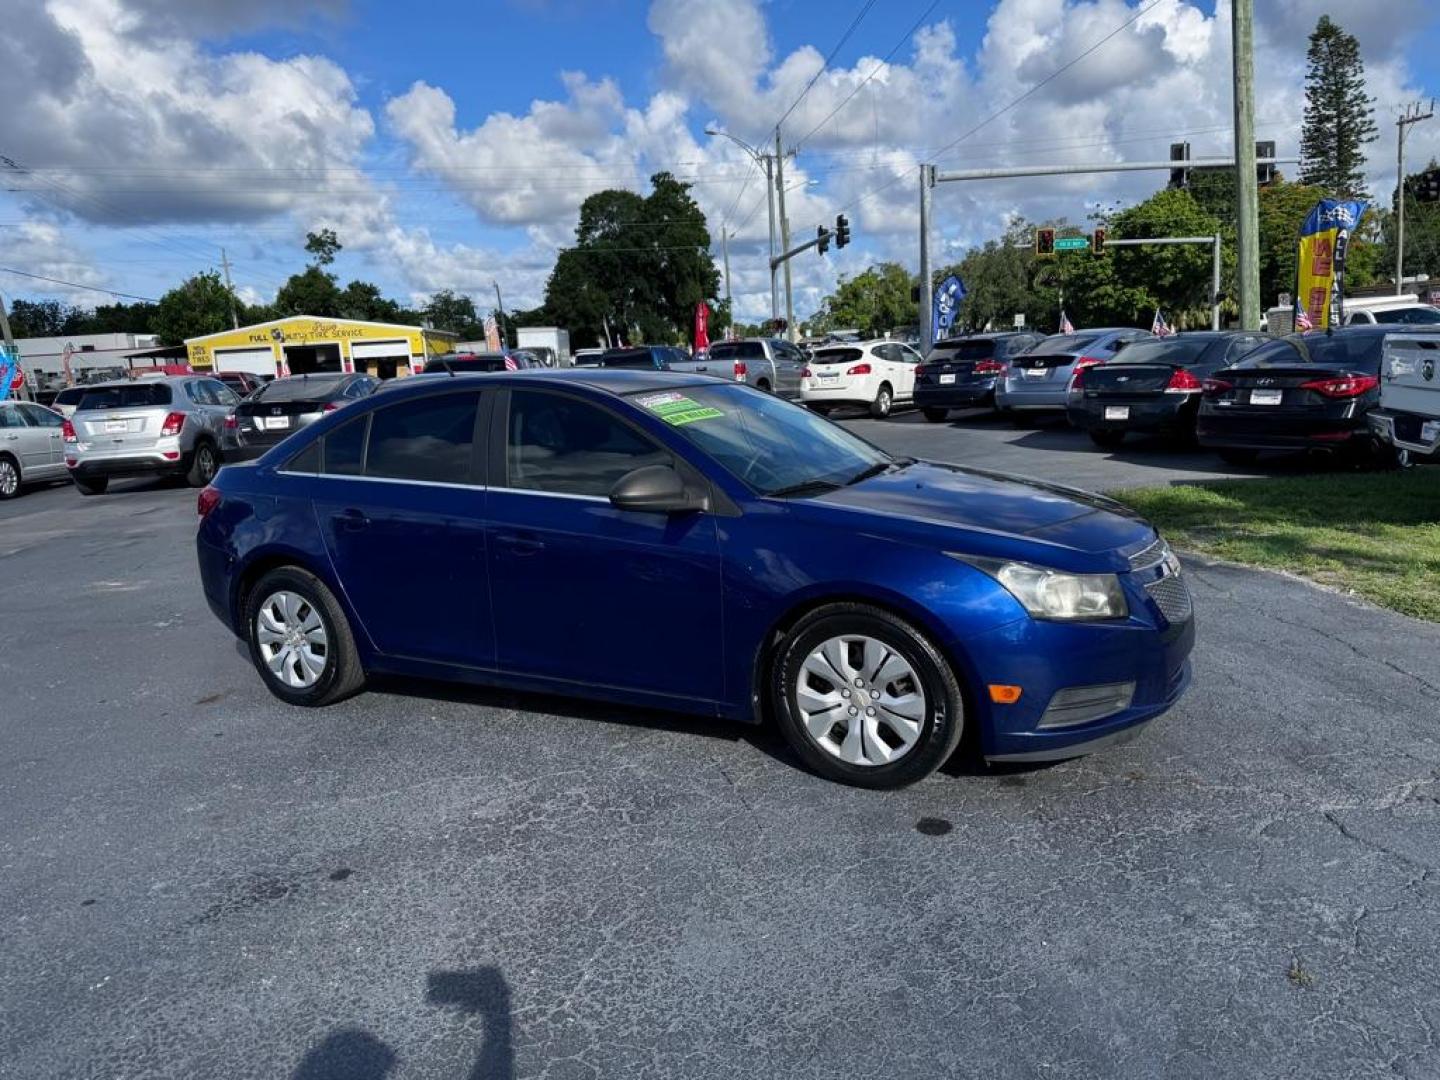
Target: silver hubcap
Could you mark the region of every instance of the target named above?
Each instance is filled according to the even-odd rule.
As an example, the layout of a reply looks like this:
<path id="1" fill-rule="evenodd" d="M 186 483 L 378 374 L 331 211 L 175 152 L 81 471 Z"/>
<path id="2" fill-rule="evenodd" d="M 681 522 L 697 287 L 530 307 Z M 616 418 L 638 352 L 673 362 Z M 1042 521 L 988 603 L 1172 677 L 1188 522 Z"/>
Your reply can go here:
<path id="1" fill-rule="evenodd" d="M 806 658 L 796 679 L 795 698 L 808 735 L 822 750 L 853 766 L 877 766 L 895 762 L 911 751 L 919 740 L 928 707 L 920 680 L 911 664 L 884 642 L 861 635 L 845 635 L 828 639 Z"/>
<path id="2" fill-rule="evenodd" d="M 269 596 L 259 608 L 256 618 L 256 635 L 262 659 L 273 675 L 286 685 L 295 689 L 304 689 L 313 685 L 324 671 L 328 656 L 328 639 L 319 613 L 305 598 L 294 592 L 280 591 Z"/>
<path id="3" fill-rule="evenodd" d="M 0 494 L 7 496 L 13 495 L 18 488 L 18 473 L 13 464 L 7 460 L 0 462 Z"/>
<path id="4" fill-rule="evenodd" d="M 207 447 L 202 447 L 198 452 L 200 456 L 200 471 L 202 478 L 208 479 L 212 478 L 215 471 L 215 462 L 213 452 Z"/>

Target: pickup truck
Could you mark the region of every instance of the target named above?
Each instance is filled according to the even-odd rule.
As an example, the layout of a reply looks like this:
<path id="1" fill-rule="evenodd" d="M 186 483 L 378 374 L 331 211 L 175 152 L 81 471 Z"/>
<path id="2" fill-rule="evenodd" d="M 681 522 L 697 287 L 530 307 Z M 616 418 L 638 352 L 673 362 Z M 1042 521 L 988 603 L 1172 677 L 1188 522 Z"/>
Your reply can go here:
<path id="1" fill-rule="evenodd" d="M 688 373 L 705 374 L 746 384 L 760 390 L 792 400 L 799 400 L 801 380 L 807 361 L 798 347 L 783 340 L 770 338 L 751 338 L 713 343 L 704 357 L 671 363 L 670 370 Z"/>
<path id="2" fill-rule="evenodd" d="M 1395 448 L 1398 460 L 1403 464 L 1421 461 L 1440 462 L 1440 334 L 1389 334 L 1383 343 L 1380 376 L 1381 383 L 1379 405 L 1368 414 L 1368 421 L 1375 436 Z"/>

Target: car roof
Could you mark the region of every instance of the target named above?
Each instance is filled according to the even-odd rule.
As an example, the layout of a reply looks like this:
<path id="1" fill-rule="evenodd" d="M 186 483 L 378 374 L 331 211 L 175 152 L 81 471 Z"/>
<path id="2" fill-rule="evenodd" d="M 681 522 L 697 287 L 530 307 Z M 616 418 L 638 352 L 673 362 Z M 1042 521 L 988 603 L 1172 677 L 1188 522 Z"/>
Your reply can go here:
<path id="1" fill-rule="evenodd" d="M 507 386 L 578 386 L 619 396 L 651 390 L 666 390 L 689 386 L 712 386 L 723 381 L 711 377 L 650 369 L 571 368 L 567 369 L 527 369 L 519 371 L 485 372 L 427 373 L 385 383 L 386 398 L 392 400 L 410 390 L 416 393 L 430 391 L 452 382 L 457 389 L 463 386 L 481 387 L 498 383 Z"/>
<path id="2" fill-rule="evenodd" d="M 1382 335 L 1388 333 L 1436 333 L 1435 324 L 1375 323 L 1358 323 L 1334 327 L 1327 330 L 1314 330 L 1291 336 L 1298 336 L 1308 338 L 1333 334 L 1353 336 Z"/>
<path id="3" fill-rule="evenodd" d="M 1036 336 L 1038 332 L 1024 329 L 1008 331 L 986 331 L 943 338 L 935 341 L 932 346 L 936 347 L 959 344 L 971 341 L 978 341 L 995 340 L 1022 335 Z"/>

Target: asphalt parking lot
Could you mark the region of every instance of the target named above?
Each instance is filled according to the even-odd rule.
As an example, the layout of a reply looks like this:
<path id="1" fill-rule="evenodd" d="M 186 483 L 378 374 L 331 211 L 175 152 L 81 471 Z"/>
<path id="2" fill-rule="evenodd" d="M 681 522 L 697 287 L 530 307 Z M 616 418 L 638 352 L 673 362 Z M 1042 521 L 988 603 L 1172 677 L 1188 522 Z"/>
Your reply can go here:
<path id="1" fill-rule="evenodd" d="M 1440 630 L 1279 576 L 1189 560 L 1199 624 L 1194 691 L 1174 711 L 1125 748 L 1043 769 L 986 771 L 957 763 L 908 791 L 873 794 L 806 775 L 772 733 L 573 701 L 394 683 L 327 710 L 298 712 L 274 702 L 201 598 L 192 551 L 194 492 L 132 482 L 91 500 L 62 485 L 0 507 L 0 1077 L 462 1078 L 467 1077 L 1434 1077 L 1440 1074 L 1435 958 L 1440 949 Z M 892 449 L 1104 488 L 1231 473 L 1203 454 L 1099 453 L 1075 432 L 978 422 L 936 426 L 905 416 L 855 427 Z"/>

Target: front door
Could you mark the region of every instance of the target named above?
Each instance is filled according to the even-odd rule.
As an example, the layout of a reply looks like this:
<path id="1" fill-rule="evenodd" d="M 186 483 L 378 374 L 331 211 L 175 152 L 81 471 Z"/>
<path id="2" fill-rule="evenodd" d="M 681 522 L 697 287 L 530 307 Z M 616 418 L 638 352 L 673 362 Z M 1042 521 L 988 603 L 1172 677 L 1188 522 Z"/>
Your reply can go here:
<path id="1" fill-rule="evenodd" d="M 28 479 L 43 475 L 48 471 L 52 461 L 48 432 L 32 424 L 22 412 L 18 402 L 0 403 L 0 450 L 14 457 L 20 464 L 20 474 Z"/>
<path id="2" fill-rule="evenodd" d="M 610 504 L 607 493 L 618 479 L 638 467 L 672 462 L 674 455 L 607 407 L 577 396 L 544 390 L 514 389 L 508 395 L 503 460 L 492 460 L 489 517 L 490 575 L 498 664 L 503 671 L 575 685 L 617 688 L 688 700 L 719 700 L 724 696 L 720 561 L 716 523 L 710 514 L 668 515 L 620 511 Z"/>
<path id="3" fill-rule="evenodd" d="M 17 403 L 15 407 L 36 432 L 36 457 L 43 455 L 43 465 L 34 474 L 37 478 L 43 475 L 62 475 L 66 472 L 63 457 L 63 418 L 51 410 L 32 403 Z"/>
<path id="4" fill-rule="evenodd" d="M 343 590 L 376 648 L 390 656 L 492 669 L 494 656 L 486 577 L 483 518 L 487 493 L 479 481 L 475 440 L 479 391 L 438 393 L 386 407 L 337 428 L 325 437 L 315 499 L 316 513 Z"/>

